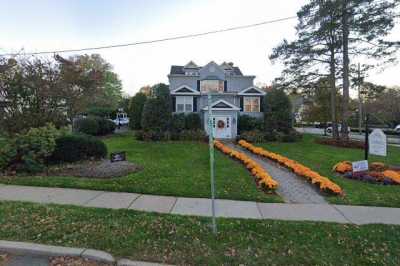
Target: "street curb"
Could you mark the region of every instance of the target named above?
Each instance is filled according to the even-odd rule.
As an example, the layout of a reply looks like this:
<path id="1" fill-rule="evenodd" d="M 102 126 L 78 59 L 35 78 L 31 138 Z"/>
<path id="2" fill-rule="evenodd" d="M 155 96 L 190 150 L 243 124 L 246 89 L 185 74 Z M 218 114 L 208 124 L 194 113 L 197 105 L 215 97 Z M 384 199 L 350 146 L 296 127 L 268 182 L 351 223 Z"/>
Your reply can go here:
<path id="1" fill-rule="evenodd" d="M 35 256 L 46 256 L 50 257 L 63 256 L 80 257 L 89 259 L 101 262 L 114 263 L 116 262 L 112 255 L 103 251 L 95 250 L 91 249 L 77 248 L 63 247 L 59 246 L 45 245 L 32 243 L 11 241 L 6 241 L 0 240 L 0 251 L 3 251 L 18 255 L 25 255 L 27 254 Z"/>
<path id="2" fill-rule="evenodd" d="M 136 261 L 125 259 L 121 259 L 117 261 L 111 254 L 100 250 L 89 249 L 83 248 L 74 248 L 58 246 L 47 245 L 24 242 L 8 241 L 0 240 L 0 251 L 1 251 L 17 255 L 26 255 L 51 257 L 66 256 L 75 257 L 79 257 L 96 261 L 101 262 L 111 263 L 120 266 L 173 266 L 171 265 L 148 262 Z"/>

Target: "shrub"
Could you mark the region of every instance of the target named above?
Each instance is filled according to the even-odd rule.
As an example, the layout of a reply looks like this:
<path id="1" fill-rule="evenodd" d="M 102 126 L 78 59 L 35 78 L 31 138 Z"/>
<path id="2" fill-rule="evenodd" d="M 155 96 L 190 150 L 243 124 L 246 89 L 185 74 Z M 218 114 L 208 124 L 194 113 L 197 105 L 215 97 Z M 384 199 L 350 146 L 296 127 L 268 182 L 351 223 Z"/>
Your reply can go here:
<path id="1" fill-rule="evenodd" d="M 130 119 L 129 126 L 132 129 L 138 130 L 142 128 L 141 124 L 141 120 L 144 107 L 147 97 L 144 93 L 139 92 L 134 96 L 130 99 L 129 106 L 127 112 Z"/>
<path id="2" fill-rule="evenodd" d="M 240 115 L 238 121 L 238 129 L 239 133 L 241 132 L 255 130 L 260 130 L 262 131 L 264 127 L 263 122 L 264 124 L 263 119 L 252 117 L 248 115 Z"/>
<path id="3" fill-rule="evenodd" d="M 135 132 L 135 137 L 137 140 L 146 141 L 167 141 L 172 140 L 179 141 L 177 140 L 186 141 L 202 141 L 206 139 L 206 133 L 202 130 L 183 130 L 179 132 L 175 131 L 175 132 L 164 131 L 166 132 L 154 131 L 149 131 L 139 130 Z"/>
<path id="4" fill-rule="evenodd" d="M 181 113 L 177 114 L 174 114 L 172 117 L 170 130 L 175 133 L 175 132 L 178 133 L 184 130 L 185 128 L 185 114 Z"/>
<path id="5" fill-rule="evenodd" d="M 364 149 L 364 142 L 360 141 L 352 140 L 338 140 L 331 138 L 319 138 L 314 141 L 319 144 L 320 144 L 333 146 L 345 148 L 351 148 Z"/>
<path id="6" fill-rule="evenodd" d="M 86 117 L 88 118 L 83 118 L 76 121 L 75 127 L 77 132 L 83 133 L 88 135 L 97 136 L 105 135 L 113 133 L 116 127 L 114 123 L 111 120 L 99 117 Z"/>
<path id="7" fill-rule="evenodd" d="M 156 98 L 148 98 L 145 102 L 141 120 L 142 129 L 146 131 L 158 131 L 163 132 L 168 130 L 170 126 L 172 115 L 172 103 L 170 95 L 168 86 L 164 84 L 158 84 L 152 87 L 155 97 Z"/>
<path id="8" fill-rule="evenodd" d="M 104 118 L 114 118 L 116 113 L 116 112 L 113 108 L 101 107 L 90 107 L 92 108 L 87 108 L 89 109 L 85 112 L 90 116 L 94 116 Z"/>
<path id="9" fill-rule="evenodd" d="M 68 135 L 60 137 L 56 139 L 56 146 L 54 151 L 48 161 L 57 162 L 73 162 L 80 161 L 85 159 L 94 157 L 98 159 L 103 158 L 107 155 L 107 147 L 102 141 L 90 136 L 81 135 L 77 135 Z"/>
<path id="10" fill-rule="evenodd" d="M 25 134 L 18 134 L 12 139 L 9 142 L 0 152 L 0 170 L 8 170 L 35 173 L 43 170 L 45 159 L 52 154 L 56 145 L 55 139 L 61 134 L 53 125 L 49 124 L 47 126 L 38 128 L 32 128 Z"/>
<path id="11" fill-rule="evenodd" d="M 88 117 L 86 118 L 82 118 L 76 121 L 75 126 L 76 131 L 79 132 L 89 135 L 97 135 L 97 134 L 99 130 L 99 125 L 98 120 L 92 117 Z"/>
<path id="12" fill-rule="evenodd" d="M 267 133 L 271 133 L 275 130 L 279 132 L 288 133 L 292 128 L 292 109 L 290 100 L 283 90 L 274 89 L 265 96 L 264 117 L 265 129 Z"/>
<path id="13" fill-rule="evenodd" d="M 113 133 L 116 128 L 116 126 L 114 122 L 108 119 L 102 118 L 96 118 L 98 125 L 98 131 L 96 135 L 107 135 Z"/>
<path id="14" fill-rule="evenodd" d="M 201 122 L 200 115 L 196 113 L 190 113 L 185 116 L 185 129 L 190 130 L 200 130 L 201 128 Z"/>
<path id="15" fill-rule="evenodd" d="M 249 142 L 257 143 L 258 142 L 263 142 L 265 139 L 265 133 L 261 131 L 257 130 L 254 130 L 250 131 L 246 131 L 242 132 L 238 138 L 241 139 L 243 139 Z"/>
<path id="16" fill-rule="evenodd" d="M 206 139 L 206 133 L 202 130 L 196 129 L 198 130 L 186 130 L 182 131 L 179 135 L 178 140 L 187 141 L 202 141 Z"/>

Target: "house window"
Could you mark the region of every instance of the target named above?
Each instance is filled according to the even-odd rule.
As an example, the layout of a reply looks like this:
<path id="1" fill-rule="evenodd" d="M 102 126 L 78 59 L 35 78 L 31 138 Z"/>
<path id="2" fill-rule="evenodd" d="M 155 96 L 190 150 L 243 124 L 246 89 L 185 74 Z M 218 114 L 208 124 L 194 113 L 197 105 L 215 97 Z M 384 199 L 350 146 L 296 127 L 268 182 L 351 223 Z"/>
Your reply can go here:
<path id="1" fill-rule="evenodd" d="M 258 97 L 244 97 L 244 111 L 247 112 L 260 112 L 260 98 Z"/>
<path id="2" fill-rule="evenodd" d="M 202 93 L 206 93 L 210 91 L 219 92 L 221 93 L 224 92 L 224 81 L 222 80 L 201 80 L 200 85 L 200 90 Z"/>
<path id="3" fill-rule="evenodd" d="M 193 96 L 177 96 L 176 99 L 176 112 L 193 112 Z"/>

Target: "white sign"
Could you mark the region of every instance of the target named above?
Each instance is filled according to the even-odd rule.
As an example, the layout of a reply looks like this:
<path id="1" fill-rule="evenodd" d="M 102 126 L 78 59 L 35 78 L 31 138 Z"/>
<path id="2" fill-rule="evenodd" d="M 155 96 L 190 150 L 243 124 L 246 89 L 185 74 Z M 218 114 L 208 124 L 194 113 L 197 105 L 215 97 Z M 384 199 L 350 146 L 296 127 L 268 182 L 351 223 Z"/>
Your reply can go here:
<path id="1" fill-rule="evenodd" d="M 364 161 L 360 161 L 352 162 L 352 166 L 353 172 L 357 172 L 368 171 L 369 167 L 368 169 L 368 161 L 366 160 L 362 160 Z"/>
<path id="2" fill-rule="evenodd" d="M 370 135 L 369 136 L 369 153 L 375 155 L 383 156 L 387 156 L 387 140 L 386 136 L 382 130 L 380 129 L 374 129 Z"/>

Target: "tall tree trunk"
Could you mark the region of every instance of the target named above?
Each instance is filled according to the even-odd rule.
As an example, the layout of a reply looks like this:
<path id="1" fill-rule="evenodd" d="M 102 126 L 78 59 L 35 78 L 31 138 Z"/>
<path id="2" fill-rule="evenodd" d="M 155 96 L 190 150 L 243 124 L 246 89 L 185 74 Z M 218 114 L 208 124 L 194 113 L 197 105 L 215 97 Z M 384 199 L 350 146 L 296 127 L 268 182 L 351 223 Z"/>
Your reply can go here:
<path id="1" fill-rule="evenodd" d="M 339 139 L 339 135 L 337 122 L 336 111 L 336 92 L 337 94 L 336 87 L 336 75 L 335 54 L 335 48 L 332 44 L 329 49 L 330 49 L 330 101 L 331 112 L 332 130 L 332 137 L 335 139 Z"/>
<path id="2" fill-rule="evenodd" d="M 343 95 L 342 114 L 342 118 L 341 135 L 342 139 L 347 140 L 349 139 L 348 124 L 348 119 L 349 115 L 348 111 L 349 99 L 349 52 L 348 48 L 349 40 L 349 24 L 348 17 L 349 19 L 348 10 L 348 0 L 342 0 L 342 20 L 343 34 L 342 38 L 343 44 Z"/>

